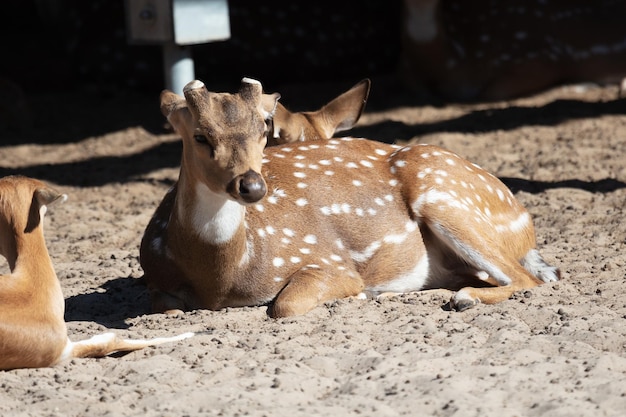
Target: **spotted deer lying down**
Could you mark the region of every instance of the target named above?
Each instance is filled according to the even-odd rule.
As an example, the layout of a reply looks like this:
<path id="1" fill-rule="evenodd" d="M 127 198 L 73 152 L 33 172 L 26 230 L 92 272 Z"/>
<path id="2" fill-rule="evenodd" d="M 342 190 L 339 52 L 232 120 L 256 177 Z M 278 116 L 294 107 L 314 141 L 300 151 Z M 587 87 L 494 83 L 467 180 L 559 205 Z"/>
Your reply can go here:
<path id="1" fill-rule="evenodd" d="M 165 90 L 161 95 L 161 110 L 184 140 L 179 181 L 168 191 L 148 225 L 141 243 L 140 259 L 151 294 L 153 310 L 160 311 L 270 304 L 269 314 L 280 317 L 303 314 L 328 300 L 352 296 L 442 288 L 459 290 L 451 297 L 451 306 L 461 311 L 480 303 L 496 303 L 507 299 L 516 291 L 559 279 L 559 270 L 547 264 L 537 250 L 531 217 L 505 186 L 491 174 L 451 152 L 432 145 L 399 146 L 350 137 L 288 144 L 265 148 L 269 120 L 285 109 L 277 108 L 278 95 L 263 94 L 260 82 L 245 77 L 237 94 L 209 92 L 201 81 L 192 81 L 184 87 L 184 98 Z M 311 121 L 320 138 L 327 138 L 342 121 L 322 111 Z M 302 126 L 278 126 L 274 128 L 300 130 Z"/>
<path id="2" fill-rule="evenodd" d="M 144 340 L 123 340 L 111 333 L 101 334 L 84 341 L 72 342 L 68 338 L 64 315 L 64 297 L 45 244 L 43 232 L 43 218 L 48 206 L 66 199 L 66 195 L 58 193 L 38 180 L 19 176 L 11 176 L 0 179 L 0 252 L 7 260 L 12 273 L 0 276 L 0 370 L 51 366 L 66 359 L 77 357 L 98 357 L 121 351 L 131 351 L 154 345 L 189 338 L 192 332 L 173 337 Z"/>

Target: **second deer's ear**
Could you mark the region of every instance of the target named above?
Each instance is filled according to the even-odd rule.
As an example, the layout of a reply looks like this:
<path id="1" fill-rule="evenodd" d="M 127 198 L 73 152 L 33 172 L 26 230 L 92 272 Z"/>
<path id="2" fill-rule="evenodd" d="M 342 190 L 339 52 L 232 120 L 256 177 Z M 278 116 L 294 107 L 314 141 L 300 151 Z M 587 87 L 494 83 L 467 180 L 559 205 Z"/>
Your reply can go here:
<path id="1" fill-rule="evenodd" d="M 278 101 L 281 97 L 279 93 L 275 93 L 271 94 L 262 94 L 261 103 L 261 110 L 263 114 L 265 121 L 273 117 L 276 111 L 277 105 L 278 105 Z"/>
<path id="2" fill-rule="evenodd" d="M 317 113 L 321 116 L 317 119 L 323 121 L 322 126 L 327 138 L 332 137 L 335 133 L 351 129 L 359 119 L 366 105 L 369 94 L 371 83 L 370 79 L 365 79 L 360 82 L 325 105 Z"/>

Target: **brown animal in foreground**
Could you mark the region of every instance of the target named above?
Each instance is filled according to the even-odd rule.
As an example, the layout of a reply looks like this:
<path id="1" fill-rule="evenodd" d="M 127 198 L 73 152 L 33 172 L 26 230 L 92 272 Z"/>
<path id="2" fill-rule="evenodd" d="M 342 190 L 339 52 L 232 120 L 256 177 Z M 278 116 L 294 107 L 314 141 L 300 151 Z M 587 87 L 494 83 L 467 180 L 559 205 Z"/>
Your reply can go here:
<path id="1" fill-rule="evenodd" d="M 478 303 L 496 303 L 507 299 L 516 291 L 559 279 L 558 269 L 547 264 L 537 250 L 532 218 L 501 181 L 486 171 L 447 150 L 431 145 L 394 146 L 366 139 L 346 138 L 288 144 L 265 148 L 269 120 L 277 110 L 278 95 L 263 94 L 260 82 L 245 77 L 237 94 L 209 92 L 201 81 L 191 81 L 184 89 L 184 98 L 165 90 L 161 95 L 161 109 L 184 142 L 179 181 L 168 191 L 148 225 L 141 243 L 140 256 L 154 311 L 181 310 L 271 304 L 269 312 L 274 318 L 302 314 L 327 301 L 342 297 L 443 288 L 459 290 L 451 297 L 451 306 L 461 311 Z M 343 123 L 330 110 L 318 113 L 311 122 L 323 139 Z M 281 130 L 301 130 L 303 126 L 279 126 Z M 464 286 L 470 280 L 475 286 Z"/>
<path id="2" fill-rule="evenodd" d="M 66 359 L 78 357 L 99 357 L 120 351 L 131 351 L 158 344 L 185 339 L 194 335 L 189 333 L 173 337 L 144 340 L 124 340 L 111 333 L 101 334 L 84 341 L 74 342 L 69 340 L 64 319 L 64 297 L 45 243 L 43 232 L 43 220 L 48 206 L 66 200 L 66 195 L 57 192 L 38 180 L 19 176 L 10 176 L 0 179 L 0 253 L 7 259 L 11 274 L 0 276 L 0 370 L 51 366 Z"/>

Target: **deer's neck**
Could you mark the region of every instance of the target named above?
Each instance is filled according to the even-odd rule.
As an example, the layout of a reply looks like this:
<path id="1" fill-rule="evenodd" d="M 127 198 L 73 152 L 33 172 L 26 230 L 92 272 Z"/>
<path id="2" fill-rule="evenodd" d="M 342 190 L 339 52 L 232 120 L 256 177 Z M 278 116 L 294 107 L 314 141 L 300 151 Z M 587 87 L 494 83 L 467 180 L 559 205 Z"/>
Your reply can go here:
<path id="1" fill-rule="evenodd" d="M 176 205 L 176 220 L 194 235 L 206 244 L 218 247 L 224 245 L 231 246 L 241 239 L 241 245 L 245 247 L 245 234 L 240 233 L 244 230 L 245 207 L 240 204 L 211 191 L 206 185 L 197 181 L 186 181 L 182 178 L 183 183 L 179 183 Z"/>
<path id="2" fill-rule="evenodd" d="M 11 275 L 20 280 L 20 286 L 26 293 L 30 294 L 29 301 L 35 303 L 39 309 L 46 307 L 52 308 L 52 318 L 63 318 L 64 310 L 64 300 L 59 282 L 47 249 L 41 227 L 38 227 L 27 233 L 18 234 L 15 238 L 15 253 L 6 257 L 11 268 Z"/>
<path id="3" fill-rule="evenodd" d="M 13 274 L 27 274 L 35 280 L 57 280 L 55 272 L 45 244 L 45 240 L 41 228 L 39 227 L 27 233 L 23 233 L 16 236 L 14 241 L 14 245 L 10 245 L 16 249 L 7 254 L 7 260 Z"/>

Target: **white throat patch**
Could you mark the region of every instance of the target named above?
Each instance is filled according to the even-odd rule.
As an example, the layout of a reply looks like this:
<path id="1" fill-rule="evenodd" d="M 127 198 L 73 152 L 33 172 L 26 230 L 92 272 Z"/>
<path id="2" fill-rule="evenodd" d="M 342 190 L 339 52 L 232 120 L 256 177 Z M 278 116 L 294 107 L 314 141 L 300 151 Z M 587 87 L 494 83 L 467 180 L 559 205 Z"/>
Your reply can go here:
<path id="1" fill-rule="evenodd" d="M 213 192 L 209 188 L 203 184 L 200 183 L 196 185 L 193 205 L 191 207 L 190 220 L 180 219 L 183 222 L 191 221 L 191 225 L 195 231 L 199 234 L 200 238 L 211 244 L 222 244 L 231 240 L 235 233 L 243 223 L 245 208 L 240 204 Z"/>

